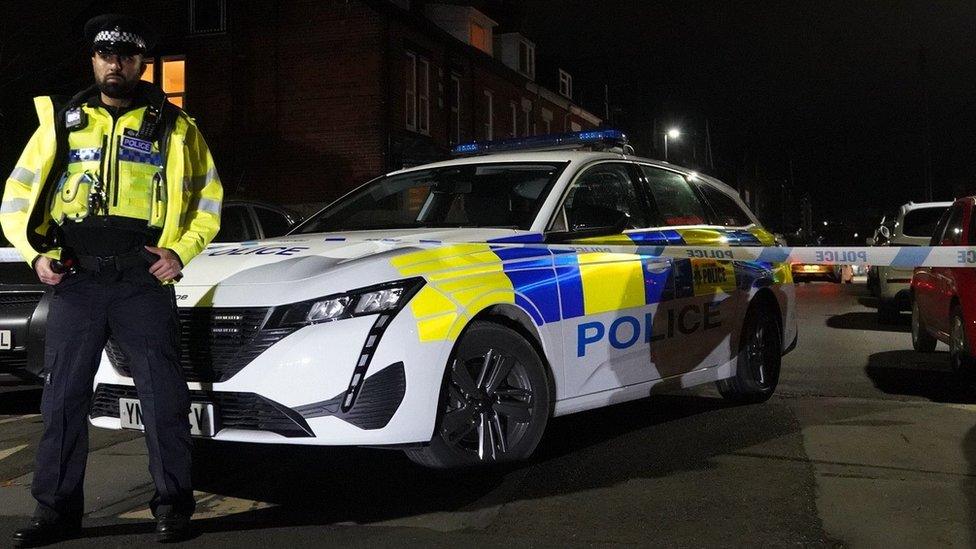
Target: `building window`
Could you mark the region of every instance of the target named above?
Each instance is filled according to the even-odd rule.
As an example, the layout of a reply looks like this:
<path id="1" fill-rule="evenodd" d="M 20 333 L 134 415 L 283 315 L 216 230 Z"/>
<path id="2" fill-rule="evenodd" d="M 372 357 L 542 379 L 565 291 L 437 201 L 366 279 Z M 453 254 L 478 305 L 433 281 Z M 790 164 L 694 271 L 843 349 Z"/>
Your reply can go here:
<path id="1" fill-rule="evenodd" d="M 189 0 L 189 25 L 191 34 L 200 34 L 220 32 L 226 31 L 226 0 Z"/>
<path id="2" fill-rule="evenodd" d="M 405 87 L 405 125 L 408 130 L 425 134 L 429 134 L 430 106 L 430 66 L 429 61 L 409 51 L 405 53 L 404 77 Z"/>
<path id="3" fill-rule="evenodd" d="M 418 66 L 417 80 L 418 94 L 417 116 L 418 118 L 418 132 L 425 134 L 429 134 L 430 129 L 429 122 L 430 103 L 429 98 L 429 78 L 430 68 L 428 60 L 420 58 Z"/>
<path id="4" fill-rule="evenodd" d="M 416 131 L 417 127 L 416 94 L 417 88 L 416 74 L 417 66 L 417 61 L 416 57 L 413 53 L 407 52 L 405 58 L 405 65 L 404 69 L 405 77 L 405 122 L 407 130 Z"/>
<path id="5" fill-rule="evenodd" d="M 544 108 L 541 111 L 541 117 L 543 121 L 543 125 L 546 134 L 551 134 L 551 122 L 553 117 L 553 113 L 549 110 Z"/>
<path id="6" fill-rule="evenodd" d="M 489 90 L 484 91 L 486 102 L 486 108 L 485 112 L 486 118 L 484 126 L 485 131 L 484 134 L 486 140 L 493 140 L 493 93 Z"/>
<path id="7" fill-rule="evenodd" d="M 185 108 L 186 87 L 185 82 L 185 58 L 181 56 L 168 56 L 160 58 L 160 63 L 152 58 L 147 59 L 145 72 L 143 73 L 142 80 L 152 83 L 158 83 L 169 101 L 181 108 Z"/>
<path id="8" fill-rule="evenodd" d="M 534 134 L 532 128 L 531 103 L 527 103 L 527 101 L 523 100 L 522 108 L 523 112 L 524 120 L 524 131 L 523 135 L 528 136 Z"/>
<path id="9" fill-rule="evenodd" d="M 492 48 L 490 30 L 481 24 L 474 22 L 470 22 L 470 44 L 486 53 L 491 54 L 492 52 Z"/>
<path id="10" fill-rule="evenodd" d="M 572 76 L 568 73 L 560 69 L 559 72 L 559 93 L 567 98 L 572 99 Z"/>
<path id="11" fill-rule="evenodd" d="M 517 106 L 514 101 L 510 103 L 511 113 L 511 131 L 510 133 L 511 137 L 517 137 L 518 135 L 517 129 L 518 125 L 517 118 Z"/>
<path id="12" fill-rule="evenodd" d="M 525 40 L 519 40 L 518 49 L 518 71 L 524 75 L 531 79 L 535 79 L 535 48 L 533 44 Z"/>
<path id="13" fill-rule="evenodd" d="M 450 107 L 450 118 L 449 139 L 451 144 L 455 144 L 460 143 L 460 105 L 461 101 L 460 92 L 460 77 L 452 73 L 450 80 L 449 99 Z"/>

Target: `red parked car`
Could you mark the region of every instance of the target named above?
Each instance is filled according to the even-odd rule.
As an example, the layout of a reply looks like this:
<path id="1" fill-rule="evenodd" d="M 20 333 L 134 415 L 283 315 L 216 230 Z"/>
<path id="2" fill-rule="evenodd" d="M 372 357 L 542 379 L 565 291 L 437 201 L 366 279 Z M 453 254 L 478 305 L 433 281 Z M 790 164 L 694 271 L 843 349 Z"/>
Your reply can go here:
<path id="1" fill-rule="evenodd" d="M 944 342 L 950 347 L 950 364 L 954 372 L 961 374 L 975 372 L 973 353 L 976 348 L 976 268 L 918 267 L 914 271 L 911 283 L 912 313 L 912 339 L 914 350 L 928 352 L 933 351 L 938 340 Z M 976 246 L 976 196 L 957 199 L 940 220 L 931 241 L 931 246 Z"/>

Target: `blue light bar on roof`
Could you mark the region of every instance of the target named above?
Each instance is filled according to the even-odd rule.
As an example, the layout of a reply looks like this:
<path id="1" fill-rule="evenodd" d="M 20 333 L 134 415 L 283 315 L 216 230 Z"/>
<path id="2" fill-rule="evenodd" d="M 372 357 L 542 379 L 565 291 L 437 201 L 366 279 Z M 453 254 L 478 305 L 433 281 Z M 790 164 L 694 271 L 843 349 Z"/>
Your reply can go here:
<path id="1" fill-rule="evenodd" d="M 494 152 L 539 150 L 569 148 L 584 146 L 601 145 L 609 147 L 626 145 L 627 141 L 626 135 L 621 131 L 613 129 L 591 130 L 558 134 L 551 134 L 482 142 L 474 142 L 456 145 L 452 150 L 453 155 L 486 154 Z"/>

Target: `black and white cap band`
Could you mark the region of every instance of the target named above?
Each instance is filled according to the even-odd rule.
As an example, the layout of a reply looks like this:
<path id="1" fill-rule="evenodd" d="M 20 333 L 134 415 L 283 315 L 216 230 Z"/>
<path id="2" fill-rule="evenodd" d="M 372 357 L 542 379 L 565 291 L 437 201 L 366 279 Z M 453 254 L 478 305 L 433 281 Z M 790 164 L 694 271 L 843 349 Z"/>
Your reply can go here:
<path id="1" fill-rule="evenodd" d="M 142 50 L 147 50 L 146 41 L 140 36 L 134 33 L 115 30 L 103 30 L 96 34 L 93 43 L 103 42 L 118 43 L 118 42 L 131 44 Z"/>

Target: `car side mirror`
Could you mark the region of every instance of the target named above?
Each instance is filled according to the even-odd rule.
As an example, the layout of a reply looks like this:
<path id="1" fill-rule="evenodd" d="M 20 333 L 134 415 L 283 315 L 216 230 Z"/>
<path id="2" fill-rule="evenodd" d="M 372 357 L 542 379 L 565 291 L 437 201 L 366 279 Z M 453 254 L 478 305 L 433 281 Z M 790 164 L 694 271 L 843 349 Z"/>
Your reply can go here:
<path id="1" fill-rule="evenodd" d="M 881 226 L 879 230 L 880 235 L 885 239 L 888 240 L 891 238 L 891 233 L 890 229 L 886 226 Z"/>
<path id="2" fill-rule="evenodd" d="M 625 212 L 618 212 L 615 221 L 612 225 L 585 228 L 575 230 L 550 232 L 546 236 L 546 243 L 556 243 L 567 242 L 579 239 L 618 235 L 631 226 L 631 216 Z"/>

